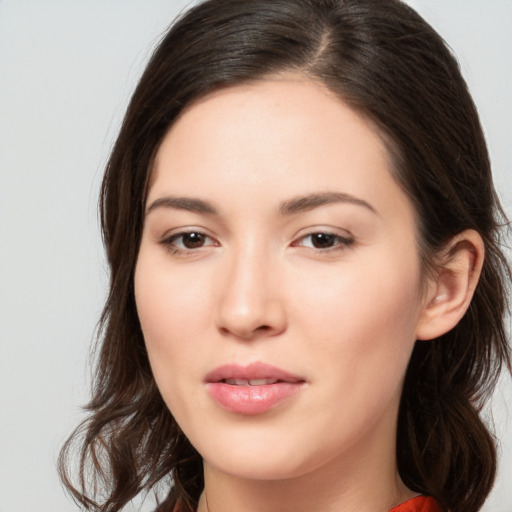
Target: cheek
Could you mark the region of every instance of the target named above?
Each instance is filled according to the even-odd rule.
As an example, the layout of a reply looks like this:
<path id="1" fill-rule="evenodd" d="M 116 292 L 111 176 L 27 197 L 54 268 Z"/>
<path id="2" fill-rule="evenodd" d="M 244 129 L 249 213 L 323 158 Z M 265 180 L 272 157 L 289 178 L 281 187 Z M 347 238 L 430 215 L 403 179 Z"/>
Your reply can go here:
<path id="1" fill-rule="evenodd" d="M 318 359 L 323 371 L 330 371 L 336 375 L 343 373 L 349 381 L 366 383 L 369 377 L 385 380 L 388 375 L 398 374 L 400 379 L 406 368 L 415 340 L 415 333 L 421 307 L 419 266 L 415 260 L 404 260 L 395 264 L 393 257 L 383 257 L 367 261 L 363 258 L 347 272 L 341 271 L 332 274 L 329 280 L 302 279 L 301 284 L 309 292 L 303 294 L 304 300 L 296 303 L 297 311 L 296 317 L 300 319 L 312 352 L 322 353 L 326 356 Z"/>
<path id="2" fill-rule="evenodd" d="M 135 272 L 134 283 L 137 309 L 147 345 L 167 347 L 170 340 L 175 340 L 193 333 L 208 316 L 205 310 L 208 293 L 205 293 L 205 280 L 196 272 L 192 272 L 186 268 L 177 272 L 170 264 L 166 254 L 143 245 L 140 252 Z"/>
<path id="3" fill-rule="evenodd" d="M 353 441 L 362 436 L 385 417 L 391 432 L 394 427 L 394 419 L 401 393 L 403 380 L 415 341 L 415 327 L 419 309 L 419 274 L 413 266 L 411 273 L 394 271 L 391 266 L 375 266 L 373 271 L 357 271 L 352 267 L 352 273 L 332 278 L 328 286 L 315 286 L 313 280 L 303 284 L 311 293 L 300 307 L 302 315 L 297 314 L 297 318 L 302 318 L 301 330 L 304 334 L 304 345 L 310 367 L 314 369 L 313 376 L 321 396 L 318 412 L 314 415 L 317 429 L 323 432 L 331 449 L 348 439 Z M 340 436 L 339 432 L 346 432 L 346 437 Z"/>
<path id="4" fill-rule="evenodd" d="M 328 279 L 321 280 L 304 278 L 299 282 L 304 291 L 299 295 L 303 298 L 296 306 L 311 313 L 307 316 L 317 327 L 323 326 L 334 332 L 350 332 L 361 329 L 374 329 L 378 332 L 384 325 L 387 329 L 393 329 L 399 332 L 415 324 L 420 305 L 419 291 L 420 287 L 419 273 L 415 271 L 407 272 L 400 272 L 395 268 L 380 268 L 376 263 L 371 266 L 361 265 L 363 269 L 359 271 L 353 267 L 346 271 L 331 274 Z"/>
<path id="5" fill-rule="evenodd" d="M 137 265 L 134 278 L 136 304 L 149 359 L 155 379 L 169 407 L 179 394 L 179 390 L 195 375 L 186 369 L 194 368 L 193 362 L 197 360 L 197 354 L 201 349 L 193 340 L 205 341 L 205 336 L 200 334 L 204 329 L 204 323 L 208 321 L 209 316 L 205 302 L 208 295 L 204 293 L 204 287 L 201 283 L 202 279 L 196 279 L 185 272 L 170 272 L 168 262 L 162 261 L 158 255 L 148 254 L 142 248 Z"/>
<path id="6" fill-rule="evenodd" d="M 201 349 L 192 341 L 205 338 L 199 335 L 200 328 L 199 321 L 201 307 L 193 286 L 187 286 L 173 275 L 172 280 L 163 267 L 141 255 L 135 271 L 135 293 L 137 309 L 151 368 L 156 384 L 167 407 L 180 424 L 187 425 L 191 415 L 190 402 L 200 403 L 197 386 L 191 385 L 200 378 L 195 364 L 197 356 Z"/>

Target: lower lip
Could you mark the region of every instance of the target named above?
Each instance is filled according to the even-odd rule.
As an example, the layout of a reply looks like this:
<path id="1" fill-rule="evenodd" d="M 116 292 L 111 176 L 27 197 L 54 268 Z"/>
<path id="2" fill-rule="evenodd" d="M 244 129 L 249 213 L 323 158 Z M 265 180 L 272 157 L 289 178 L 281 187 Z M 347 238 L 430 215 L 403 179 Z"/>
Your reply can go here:
<path id="1" fill-rule="evenodd" d="M 291 383 L 283 382 L 258 386 L 243 385 L 239 386 L 227 384 L 223 382 L 208 383 L 207 388 L 209 395 L 223 408 L 231 412 L 240 414 L 253 415 L 260 414 L 272 409 L 292 396 L 299 391 L 302 386 L 302 382 Z"/>

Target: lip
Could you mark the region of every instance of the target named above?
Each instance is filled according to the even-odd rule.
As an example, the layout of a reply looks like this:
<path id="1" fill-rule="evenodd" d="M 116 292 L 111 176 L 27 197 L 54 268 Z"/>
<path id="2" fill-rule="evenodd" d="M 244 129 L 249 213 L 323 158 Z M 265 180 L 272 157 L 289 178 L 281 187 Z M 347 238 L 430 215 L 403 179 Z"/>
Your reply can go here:
<path id="1" fill-rule="evenodd" d="M 275 407 L 290 398 L 300 390 L 306 380 L 274 366 L 259 362 L 244 366 L 231 364 L 220 366 L 207 374 L 205 380 L 207 390 L 211 398 L 224 409 L 234 413 L 249 415 L 261 414 Z M 267 381 L 252 384 L 248 381 Z M 243 382 L 235 384 L 235 380 Z"/>

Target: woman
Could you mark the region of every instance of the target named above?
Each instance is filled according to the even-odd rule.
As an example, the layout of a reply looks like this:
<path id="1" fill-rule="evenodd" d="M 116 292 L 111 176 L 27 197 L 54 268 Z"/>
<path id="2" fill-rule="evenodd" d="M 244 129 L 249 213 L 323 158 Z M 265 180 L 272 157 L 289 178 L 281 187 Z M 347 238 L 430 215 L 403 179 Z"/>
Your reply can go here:
<path id="1" fill-rule="evenodd" d="M 486 147 L 478 117 L 456 63 L 439 36 L 414 11 L 396 0 L 209 0 L 192 9 L 174 24 L 155 52 L 135 92 L 104 176 L 101 205 L 104 236 L 111 269 L 111 289 L 102 319 L 102 339 L 90 416 L 73 438 L 81 441 L 80 487 L 72 486 L 65 464 L 69 442 L 61 458 L 62 477 L 77 500 L 90 510 L 117 511 L 140 492 L 159 487 L 163 497 L 159 511 L 389 511 L 478 511 L 491 489 L 497 460 L 492 437 L 478 415 L 504 363 L 510 367 L 510 353 L 504 331 L 505 287 L 511 277 L 499 244 L 499 226 L 506 222 L 493 188 Z M 96 494 L 87 488 L 91 467 L 95 478 Z"/>

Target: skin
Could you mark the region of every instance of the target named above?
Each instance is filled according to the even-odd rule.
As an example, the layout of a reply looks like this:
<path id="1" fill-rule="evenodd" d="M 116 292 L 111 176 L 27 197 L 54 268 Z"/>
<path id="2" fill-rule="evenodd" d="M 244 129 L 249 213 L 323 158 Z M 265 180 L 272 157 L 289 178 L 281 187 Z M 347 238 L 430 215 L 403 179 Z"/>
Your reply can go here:
<path id="1" fill-rule="evenodd" d="M 166 404 L 205 462 L 205 490 L 198 510 L 213 512 L 298 512 L 315 510 L 345 512 L 383 512 L 414 495 L 400 480 L 396 466 L 396 420 L 404 375 L 416 338 L 436 335 L 435 323 L 436 315 L 456 293 L 449 286 L 438 294 L 437 285 L 422 286 L 415 213 L 410 200 L 392 176 L 386 148 L 376 129 L 322 86 L 302 78 L 289 76 L 223 89 L 193 103 L 170 129 L 157 153 L 148 194 L 146 218 L 135 275 L 136 302 L 153 374 Z M 263 361 L 299 376 L 305 381 L 297 393 L 270 410 L 258 415 L 237 414 L 224 409 L 207 394 L 204 377 L 217 366 L 229 363 L 246 364 Z M 339 193 L 305 209 L 289 206 L 296 198 Z M 461 276 L 473 275 L 476 259 L 466 251 L 461 259 Z M 471 294 L 471 286 L 460 285 L 457 293 Z M 192 199 L 208 203 L 200 212 Z"/>

